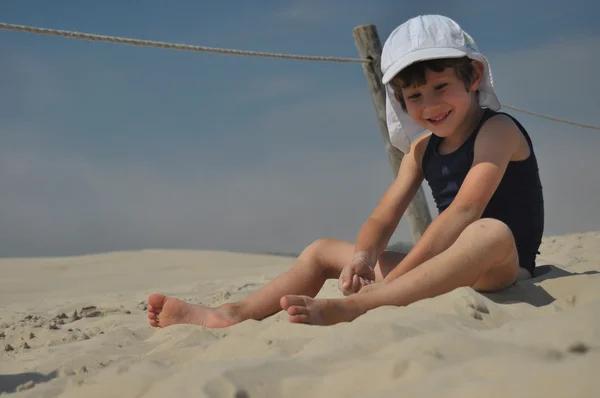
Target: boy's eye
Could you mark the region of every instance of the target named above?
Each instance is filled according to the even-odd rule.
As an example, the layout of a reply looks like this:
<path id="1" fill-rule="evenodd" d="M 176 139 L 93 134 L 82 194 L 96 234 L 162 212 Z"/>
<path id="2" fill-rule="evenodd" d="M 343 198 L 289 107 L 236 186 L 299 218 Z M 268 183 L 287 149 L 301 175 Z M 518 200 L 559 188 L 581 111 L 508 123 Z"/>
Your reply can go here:
<path id="1" fill-rule="evenodd" d="M 416 98 L 420 97 L 420 93 L 415 93 L 408 96 L 408 98 L 412 100 L 413 99 L 418 99 Z"/>
<path id="2" fill-rule="evenodd" d="M 448 84 L 447 83 L 444 83 L 437 85 L 435 88 L 438 90 L 445 88 Z"/>

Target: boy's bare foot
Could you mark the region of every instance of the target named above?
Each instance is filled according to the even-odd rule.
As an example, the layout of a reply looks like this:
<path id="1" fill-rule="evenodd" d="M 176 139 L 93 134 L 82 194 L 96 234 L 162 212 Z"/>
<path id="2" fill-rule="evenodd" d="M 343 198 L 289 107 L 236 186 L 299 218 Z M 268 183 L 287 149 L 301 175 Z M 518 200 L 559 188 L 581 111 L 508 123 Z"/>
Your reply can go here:
<path id="1" fill-rule="evenodd" d="M 148 312 L 149 324 L 154 327 L 159 327 L 164 328 L 176 324 L 195 324 L 210 328 L 221 328 L 230 326 L 240 322 L 230 315 L 213 308 L 187 303 L 173 297 L 168 297 L 161 294 L 153 294 L 148 297 Z"/>
<path id="2" fill-rule="evenodd" d="M 280 303 L 282 308 L 288 312 L 290 322 L 297 323 L 306 323 L 316 325 L 331 325 L 343 322 L 350 322 L 364 313 L 352 305 L 348 299 L 315 299 L 306 296 L 288 295 L 281 298 Z"/>

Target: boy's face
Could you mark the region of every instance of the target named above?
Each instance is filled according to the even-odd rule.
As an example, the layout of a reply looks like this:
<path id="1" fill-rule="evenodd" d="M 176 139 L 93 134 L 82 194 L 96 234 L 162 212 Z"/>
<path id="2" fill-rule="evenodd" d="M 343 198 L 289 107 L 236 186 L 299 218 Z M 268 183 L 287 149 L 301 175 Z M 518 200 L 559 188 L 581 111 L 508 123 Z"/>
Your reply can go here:
<path id="1" fill-rule="evenodd" d="M 402 95 L 406 106 L 406 110 L 410 117 L 424 128 L 442 137 L 447 137 L 451 135 L 461 127 L 468 116 L 476 100 L 475 93 L 479 86 L 481 78 L 481 69 L 476 64 L 474 74 L 474 82 L 467 91 L 465 84 L 456 74 L 453 68 L 447 68 L 440 72 L 436 72 L 426 69 L 424 85 L 401 88 L 402 82 L 396 76 L 391 83 L 397 95 Z"/>

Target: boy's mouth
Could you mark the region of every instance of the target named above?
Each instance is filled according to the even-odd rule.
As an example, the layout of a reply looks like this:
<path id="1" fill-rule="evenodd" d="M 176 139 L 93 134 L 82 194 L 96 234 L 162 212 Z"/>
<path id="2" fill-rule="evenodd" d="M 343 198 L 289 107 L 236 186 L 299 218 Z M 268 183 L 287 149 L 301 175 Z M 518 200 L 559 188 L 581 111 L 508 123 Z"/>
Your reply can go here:
<path id="1" fill-rule="evenodd" d="M 450 115 L 451 111 L 449 111 L 442 114 L 436 116 L 432 118 L 428 118 L 427 121 L 432 124 L 434 125 L 438 125 L 440 124 Z"/>

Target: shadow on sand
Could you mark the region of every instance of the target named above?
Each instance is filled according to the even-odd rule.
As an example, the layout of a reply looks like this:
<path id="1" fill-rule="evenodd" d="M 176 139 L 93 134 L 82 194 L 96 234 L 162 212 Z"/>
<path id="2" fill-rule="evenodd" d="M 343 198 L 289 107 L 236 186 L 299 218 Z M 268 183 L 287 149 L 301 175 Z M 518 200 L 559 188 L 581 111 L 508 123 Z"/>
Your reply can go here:
<path id="1" fill-rule="evenodd" d="M 545 280 L 551 279 L 555 279 L 568 276 L 579 275 L 589 275 L 600 274 L 600 271 L 590 271 L 579 273 L 575 273 L 567 271 L 554 265 L 545 265 L 536 267 L 533 277 L 529 282 L 536 283 L 541 282 Z"/>
<path id="2" fill-rule="evenodd" d="M 12 393 L 16 392 L 18 387 L 26 383 L 31 382 L 38 384 L 47 382 L 57 377 L 59 372 L 54 371 L 46 375 L 40 373 L 32 372 L 17 374 L 12 374 L 8 375 L 0 374 L 0 394 L 7 393 Z"/>
<path id="3" fill-rule="evenodd" d="M 497 303 L 502 304 L 507 304 L 524 302 L 537 307 L 546 306 L 557 300 L 542 287 L 537 285 L 541 282 L 547 280 L 579 275 L 591 275 L 600 274 L 600 271 L 590 271 L 579 273 L 570 272 L 554 265 L 543 265 L 536 268 L 532 279 L 520 281 L 511 287 L 503 291 L 494 293 L 484 293 L 483 295 Z"/>

